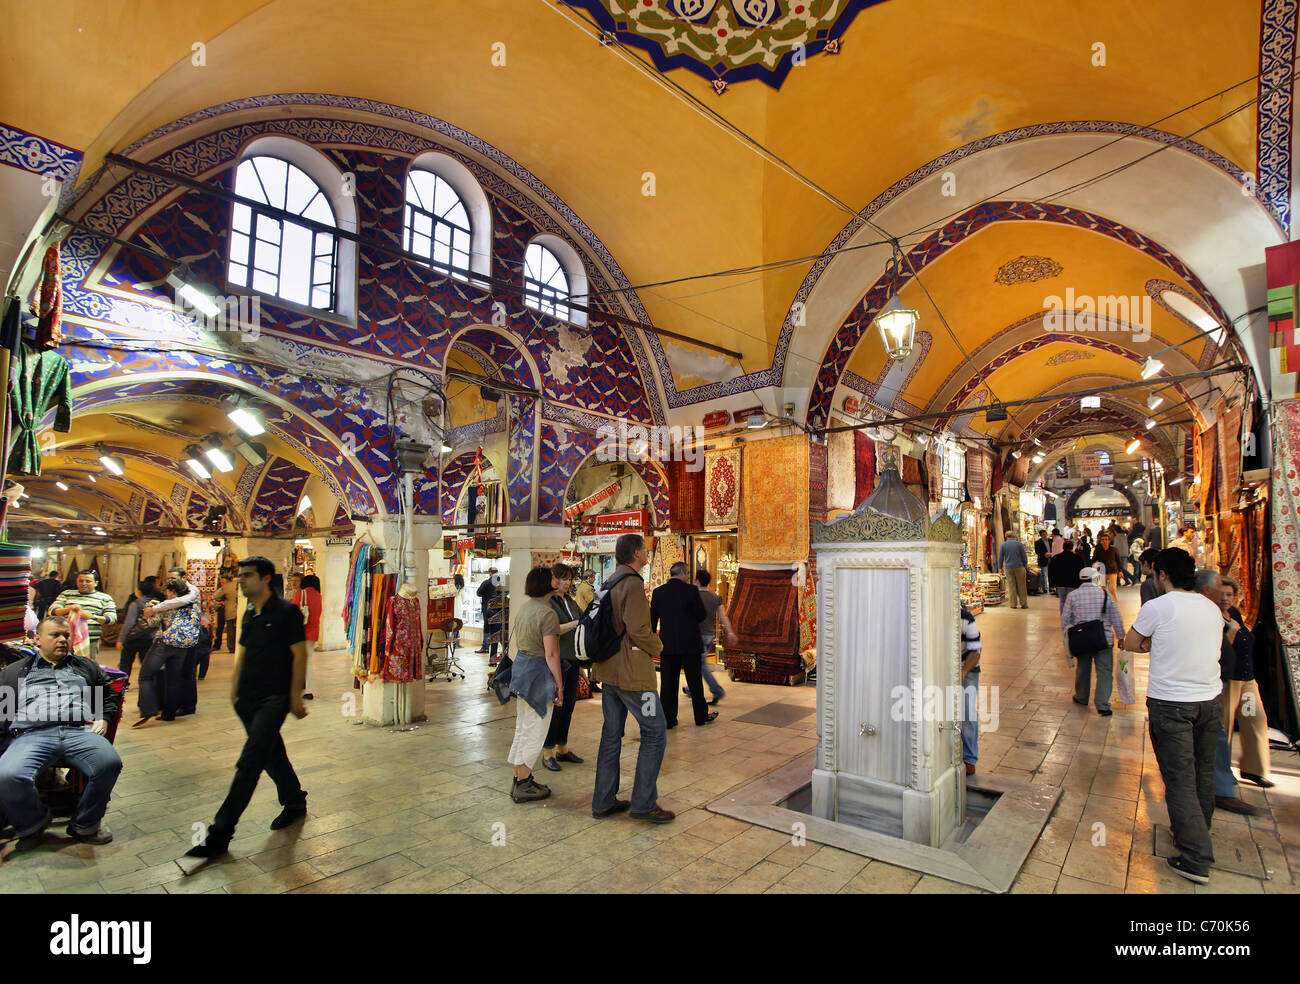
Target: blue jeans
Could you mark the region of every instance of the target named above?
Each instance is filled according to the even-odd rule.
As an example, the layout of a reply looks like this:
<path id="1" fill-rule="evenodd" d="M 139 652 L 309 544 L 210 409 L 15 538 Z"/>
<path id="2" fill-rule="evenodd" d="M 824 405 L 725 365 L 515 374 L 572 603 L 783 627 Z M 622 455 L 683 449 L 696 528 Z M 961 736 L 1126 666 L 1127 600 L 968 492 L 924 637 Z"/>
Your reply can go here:
<path id="1" fill-rule="evenodd" d="M 1226 730 L 1221 727 L 1216 745 L 1214 769 L 1214 796 L 1232 799 L 1238 798 L 1238 784 L 1231 770 L 1230 749 L 1230 742 Z"/>
<path id="2" fill-rule="evenodd" d="M 666 721 L 659 696 L 655 691 L 627 691 L 605 684 L 602 688 L 602 706 L 604 721 L 598 755 L 592 805 L 593 812 L 603 812 L 613 808 L 620 785 L 620 761 L 626 718 L 630 711 L 640 727 L 640 742 L 630 806 L 632 813 L 649 813 L 657 807 L 657 780 L 666 746 Z"/>
<path id="3" fill-rule="evenodd" d="M 962 742 L 963 762 L 974 765 L 978 759 L 978 740 L 979 728 L 978 705 L 979 667 L 963 675 L 961 738 Z"/>
<path id="4" fill-rule="evenodd" d="M 708 686 L 714 700 L 719 700 L 725 696 L 725 690 L 718 682 L 707 660 L 708 651 L 713 648 L 714 640 L 710 638 L 705 640 L 705 648 L 701 655 L 701 671 L 703 680 Z M 689 685 L 687 689 L 689 695 Z"/>
<path id="5" fill-rule="evenodd" d="M 13 739 L 0 758 L 0 806 L 20 837 L 36 833 L 48 822 L 48 814 L 36 791 L 34 780 L 44 768 L 59 761 L 82 772 L 88 781 L 70 825 L 77 833 L 92 834 L 98 830 L 109 803 L 110 795 L 122 768 L 120 756 L 106 738 L 92 733 L 84 727 L 68 726 L 52 726 L 23 733 Z"/>

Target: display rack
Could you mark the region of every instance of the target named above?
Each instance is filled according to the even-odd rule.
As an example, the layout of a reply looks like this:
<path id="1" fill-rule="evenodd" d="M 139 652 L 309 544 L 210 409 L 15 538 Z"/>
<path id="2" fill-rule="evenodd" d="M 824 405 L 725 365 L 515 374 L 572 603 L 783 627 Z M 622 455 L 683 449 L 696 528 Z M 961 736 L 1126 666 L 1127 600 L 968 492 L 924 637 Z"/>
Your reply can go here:
<path id="1" fill-rule="evenodd" d="M 973 616 L 981 613 L 984 606 L 984 593 L 979 583 L 979 575 L 973 568 L 962 568 L 959 575 L 959 586 L 961 602 Z"/>
<path id="2" fill-rule="evenodd" d="M 1001 574 L 984 574 L 979 576 L 978 586 L 982 594 L 983 607 L 991 607 L 1001 605 L 1005 600 L 1005 592 Z"/>

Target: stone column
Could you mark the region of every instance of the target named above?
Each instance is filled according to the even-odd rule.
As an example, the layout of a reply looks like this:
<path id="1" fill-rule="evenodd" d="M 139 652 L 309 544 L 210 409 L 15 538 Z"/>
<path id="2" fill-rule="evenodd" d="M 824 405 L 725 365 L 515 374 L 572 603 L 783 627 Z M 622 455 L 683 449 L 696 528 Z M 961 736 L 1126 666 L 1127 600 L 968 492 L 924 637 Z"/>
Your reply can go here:
<path id="1" fill-rule="evenodd" d="M 532 568 L 532 552 L 546 552 L 561 551 L 569 541 L 568 527 L 549 525 L 508 526 L 501 531 L 505 552 L 510 558 L 510 573 L 508 585 L 510 593 L 510 605 L 512 609 L 526 597 L 524 587 L 528 572 Z M 513 655 L 513 638 L 509 638 L 511 649 Z"/>

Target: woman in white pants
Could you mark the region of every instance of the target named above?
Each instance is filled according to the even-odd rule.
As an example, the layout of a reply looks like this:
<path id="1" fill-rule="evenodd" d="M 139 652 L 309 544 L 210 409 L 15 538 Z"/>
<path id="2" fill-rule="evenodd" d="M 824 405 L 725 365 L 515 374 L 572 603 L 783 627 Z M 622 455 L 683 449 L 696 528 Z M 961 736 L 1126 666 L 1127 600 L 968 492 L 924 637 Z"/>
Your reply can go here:
<path id="1" fill-rule="evenodd" d="M 553 591 L 552 573 L 549 567 L 539 567 L 530 571 L 525 582 L 526 601 L 510 612 L 510 637 L 516 648 L 510 670 L 509 692 L 516 696 L 516 729 L 508 760 L 515 768 L 511 797 L 517 803 L 543 799 L 550 795 L 550 788 L 536 782 L 531 768 L 542 751 L 555 706 L 562 706 L 563 692 L 559 639 L 559 620 L 549 601 Z"/>

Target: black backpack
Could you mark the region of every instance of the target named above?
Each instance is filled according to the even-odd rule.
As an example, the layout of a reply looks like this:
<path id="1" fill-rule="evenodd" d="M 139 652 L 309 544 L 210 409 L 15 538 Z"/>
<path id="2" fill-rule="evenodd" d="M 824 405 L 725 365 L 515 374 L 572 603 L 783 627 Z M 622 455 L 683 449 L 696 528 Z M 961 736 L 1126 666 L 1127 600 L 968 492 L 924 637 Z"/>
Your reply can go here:
<path id="1" fill-rule="evenodd" d="M 580 663 L 587 664 L 604 662 L 619 652 L 625 631 L 615 631 L 610 596 L 613 587 L 628 577 L 635 577 L 641 581 L 640 574 L 628 573 L 615 578 L 598 593 L 582 615 L 575 630 L 575 656 Z"/>

